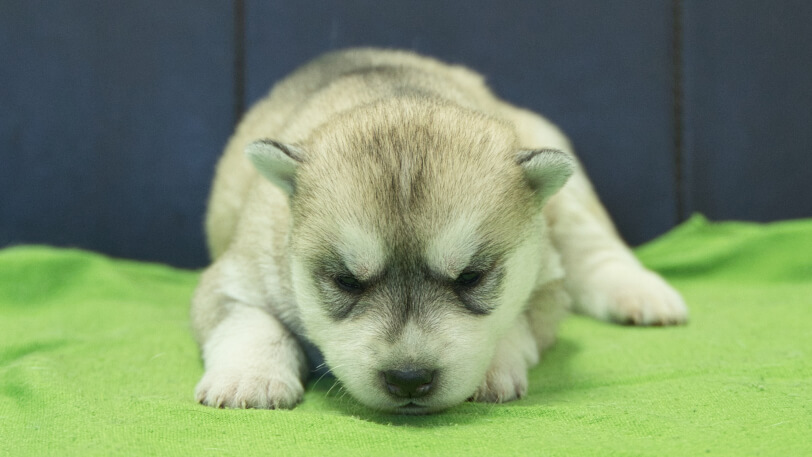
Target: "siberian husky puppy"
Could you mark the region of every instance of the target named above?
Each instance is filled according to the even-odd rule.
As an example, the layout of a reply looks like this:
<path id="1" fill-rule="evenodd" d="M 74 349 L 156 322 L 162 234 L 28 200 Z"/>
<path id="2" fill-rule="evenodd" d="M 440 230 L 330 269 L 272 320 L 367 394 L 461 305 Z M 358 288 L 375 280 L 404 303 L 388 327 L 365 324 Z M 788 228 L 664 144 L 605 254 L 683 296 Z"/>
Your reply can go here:
<path id="1" fill-rule="evenodd" d="M 563 134 L 543 117 L 497 99 L 473 71 L 407 52 L 361 49 L 330 53 L 306 65 L 281 82 L 243 118 L 218 165 L 205 224 L 213 263 L 203 274 L 192 301 L 192 321 L 206 369 L 196 389 L 196 400 L 209 406 L 236 408 L 291 408 L 301 401 L 308 368 L 305 345 L 317 346 L 331 372 L 358 401 L 378 410 L 413 414 L 435 412 L 465 401 L 508 402 L 527 393 L 527 370 L 538 362 L 540 352 L 554 341 L 556 326 L 569 309 L 604 320 L 639 325 L 668 325 L 686 322 L 687 309 L 679 294 L 654 273 L 645 269 L 620 239 Z"/>

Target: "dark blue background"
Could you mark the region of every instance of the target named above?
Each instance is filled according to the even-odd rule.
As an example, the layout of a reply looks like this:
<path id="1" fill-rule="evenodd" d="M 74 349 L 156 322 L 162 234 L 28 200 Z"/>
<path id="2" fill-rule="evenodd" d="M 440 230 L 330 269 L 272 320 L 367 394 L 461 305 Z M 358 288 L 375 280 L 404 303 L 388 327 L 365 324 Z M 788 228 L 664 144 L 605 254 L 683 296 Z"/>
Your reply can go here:
<path id="1" fill-rule="evenodd" d="M 547 115 L 570 135 L 600 194 L 627 240 L 635 245 L 662 233 L 696 210 L 714 219 L 770 220 L 812 216 L 812 43 L 812 3 L 804 1 L 713 0 L 540 1 L 472 0 L 463 2 L 366 0 L 274 2 L 255 0 L 73 1 L 40 1 L 0 1 L 0 244 L 33 243 L 79 246 L 121 256 L 199 268 L 207 262 L 201 224 L 214 164 L 241 113 L 293 68 L 327 50 L 359 45 L 407 48 L 468 65 L 484 74 L 498 95 Z"/>

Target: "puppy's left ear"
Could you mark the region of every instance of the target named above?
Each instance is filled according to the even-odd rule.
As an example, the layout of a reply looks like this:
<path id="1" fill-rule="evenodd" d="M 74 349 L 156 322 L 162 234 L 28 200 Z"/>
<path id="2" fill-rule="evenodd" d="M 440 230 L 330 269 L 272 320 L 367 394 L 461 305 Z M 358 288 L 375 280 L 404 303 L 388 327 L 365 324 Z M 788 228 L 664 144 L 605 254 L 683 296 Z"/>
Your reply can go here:
<path id="1" fill-rule="evenodd" d="M 263 176 L 290 196 L 294 193 L 296 185 L 296 170 L 302 162 L 302 152 L 298 147 L 268 139 L 263 139 L 249 144 L 245 150 L 245 154 L 255 167 Z"/>
<path id="2" fill-rule="evenodd" d="M 575 159 L 563 151 L 552 149 L 540 149 L 538 150 L 521 150 L 517 157 L 517 162 L 522 168 L 526 179 L 535 192 L 540 201 L 545 201 L 561 188 L 575 171 L 577 165 Z"/>

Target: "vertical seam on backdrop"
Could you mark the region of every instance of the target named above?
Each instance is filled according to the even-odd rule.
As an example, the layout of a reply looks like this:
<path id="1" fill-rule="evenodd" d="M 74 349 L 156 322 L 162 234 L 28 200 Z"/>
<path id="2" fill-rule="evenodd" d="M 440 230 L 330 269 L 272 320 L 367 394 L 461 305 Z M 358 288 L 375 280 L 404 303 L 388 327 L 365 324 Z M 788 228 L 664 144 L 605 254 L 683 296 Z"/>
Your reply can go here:
<path id="1" fill-rule="evenodd" d="M 675 212 L 678 223 L 685 220 L 685 215 L 683 160 L 683 114 L 683 44 L 683 7 L 682 0 L 672 0 L 672 49 L 673 109 L 673 148 L 674 186 L 676 207 Z"/>
<path id="2" fill-rule="evenodd" d="M 233 0 L 233 47 L 234 59 L 233 64 L 234 80 L 233 89 L 234 103 L 233 107 L 234 111 L 234 127 L 238 124 L 242 116 L 245 109 L 245 33 L 245 0 Z"/>

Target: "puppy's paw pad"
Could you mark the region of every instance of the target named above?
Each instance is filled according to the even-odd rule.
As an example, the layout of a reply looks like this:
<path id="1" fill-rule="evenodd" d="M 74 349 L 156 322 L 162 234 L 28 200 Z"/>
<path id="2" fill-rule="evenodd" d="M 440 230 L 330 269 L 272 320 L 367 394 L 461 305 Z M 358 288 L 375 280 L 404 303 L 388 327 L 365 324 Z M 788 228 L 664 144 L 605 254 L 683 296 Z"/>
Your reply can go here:
<path id="1" fill-rule="evenodd" d="M 208 406 L 223 408 L 291 409 L 302 400 L 304 390 L 302 383 L 295 375 L 269 374 L 252 374 L 233 372 L 207 372 L 197 386 L 195 396 L 198 402 Z"/>
<path id="2" fill-rule="evenodd" d="M 527 370 L 523 363 L 515 366 L 503 365 L 492 366 L 487 373 L 483 382 L 471 398 L 472 401 L 480 402 L 501 403 L 511 401 L 522 397 L 526 395 L 528 387 L 528 383 Z"/>

